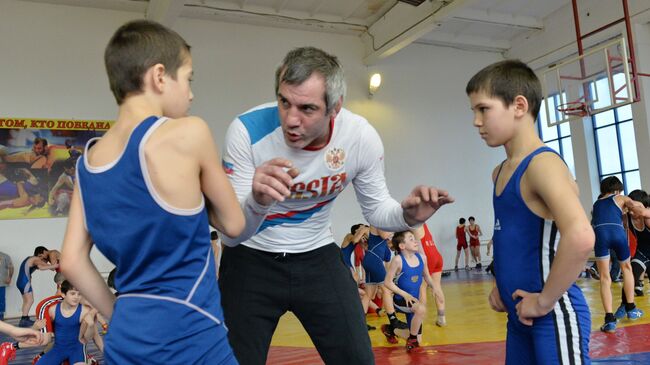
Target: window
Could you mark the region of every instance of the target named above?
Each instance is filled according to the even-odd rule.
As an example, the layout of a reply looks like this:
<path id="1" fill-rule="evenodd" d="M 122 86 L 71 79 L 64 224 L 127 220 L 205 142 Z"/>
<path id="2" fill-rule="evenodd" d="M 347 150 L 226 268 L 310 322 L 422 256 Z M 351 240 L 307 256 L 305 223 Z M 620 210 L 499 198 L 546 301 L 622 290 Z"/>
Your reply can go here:
<path id="1" fill-rule="evenodd" d="M 549 147 L 555 150 L 561 155 L 574 177 L 575 177 L 575 167 L 572 144 L 570 126 L 568 122 L 549 127 L 547 123 L 546 110 L 545 103 L 549 103 L 549 110 L 551 114 L 550 119 L 554 121 L 558 120 L 557 106 L 559 103 L 559 95 L 556 95 L 543 99 L 537 124 L 538 128 L 538 133 L 543 142 Z"/>
<path id="2" fill-rule="evenodd" d="M 599 180 L 609 176 L 616 176 L 623 182 L 626 194 L 633 190 L 641 188 L 640 176 L 631 105 L 626 105 L 591 116 L 594 129 L 594 134 L 599 173 Z M 594 107 L 598 108 L 607 105 L 604 101 L 596 101 Z M 607 80 L 602 78 L 595 83 L 603 83 L 606 87 Z M 617 78 L 624 76 L 619 73 L 613 77 L 616 84 Z M 608 88 L 598 85 L 599 90 L 608 90 Z M 604 100 L 609 100 L 609 95 L 604 95 Z"/>

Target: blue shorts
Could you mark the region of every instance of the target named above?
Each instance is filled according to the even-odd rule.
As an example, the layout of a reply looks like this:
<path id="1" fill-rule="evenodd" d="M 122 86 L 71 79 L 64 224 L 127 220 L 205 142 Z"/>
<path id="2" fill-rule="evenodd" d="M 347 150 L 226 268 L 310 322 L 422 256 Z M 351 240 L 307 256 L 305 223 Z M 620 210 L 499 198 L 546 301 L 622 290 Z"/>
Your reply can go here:
<path id="1" fill-rule="evenodd" d="M 84 345 L 80 343 L 75 345 L 57 345 L 55 340 L 55 344 L 53 348 L 42 356 L 37 363 L 37 365 L 60 365 L 64 360 L 68 360 L 69 364 L 84 363 L 87 361 L 86 353 L 86 349 Z"/>
<path id="2" fill-rule="evenodd" d="M 17 287 L 21 294 L 26 294 L 34 291 L 32 289 L 31 281 L 30 279 L 25 277 L 26 276 L 19 276 L 16 283 L 16 287 Z"/>
<path id="3" fill-rule="evenodd" d="M 364 269 L 366 273 L 366 284 L 382 284 L 384 281 L 386 275 L 386 271 L 383 260 L 375 254 L 370 251 L 368 251 L 364 257 L 362 264 Z"/>
<path id="4" fill-rule="evenodd" d="M 619 261 L 624 261 L 630 258 L 630 253 L 626 231 L 622 225 L 602 225 L 595 228 L 595 232 L 596 238 L 594 250 L 596 259 L 600 259 L 609 258 L 609 251 L 610 249 L 614 250 Z"/>
<path id="5" fill-rule="evenodd" d="M 104 355 L 107 364 L 117 364 L 122 365 L 152 363 L 159 364 L 194 364 L 198 365 L 211 364 L 238 364 L 227 339 L 227 331 L 223 324 L 218 324 L 188 305 L 192 304 L 183 301 L 171 302 L 163 300 L 121 296 L 116 301 L 114 312 L 109 325 L 110 329 L 105 338 L 105 348 Z M 212 303 L 217 308 L 220 303 Z M 206 311 L 214 314 L 213 310 Z"/>
<path id="6" fill-rule="evenodd" d="M 543 317 L 534 319 L 532 326 L 526 326 L 519 321 L 515 313 L 508 313 L 506 348 L 506 365 L 512 365 L 527 364 L 532 365 L 577 364 L 590 364 L 589 351 L 589 341 L 591 321 L 589 309 L 583 297 L 579 298 L 565 294 L 550 313 Z"/>

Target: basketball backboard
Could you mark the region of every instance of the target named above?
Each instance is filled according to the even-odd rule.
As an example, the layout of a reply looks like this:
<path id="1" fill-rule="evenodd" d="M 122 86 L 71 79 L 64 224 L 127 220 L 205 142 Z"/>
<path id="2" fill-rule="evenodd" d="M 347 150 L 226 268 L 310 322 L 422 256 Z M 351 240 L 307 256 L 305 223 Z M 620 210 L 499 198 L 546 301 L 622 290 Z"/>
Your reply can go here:
<path id="1" fill-rule="evenodd" d="M 541 78 L 544 101 L 541 112 L 542 121 L 551 126 L 592 115 L 634 102 L 634 94 L 625 39 L 619 38 L 586 50 L 582 56 L 577 56 L 558 63 L 543 71 Z"/>

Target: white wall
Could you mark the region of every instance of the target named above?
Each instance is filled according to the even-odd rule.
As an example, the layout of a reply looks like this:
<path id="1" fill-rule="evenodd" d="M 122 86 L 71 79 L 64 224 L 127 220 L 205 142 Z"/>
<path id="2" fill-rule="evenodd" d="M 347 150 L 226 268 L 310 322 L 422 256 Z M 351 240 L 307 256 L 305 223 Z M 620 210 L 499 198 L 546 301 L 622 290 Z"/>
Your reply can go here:
<path id="1" fill-rule="evenodd" d="M 500 55 L 413 44 L 369 70 L 362 64 L 363 48 L 357 37 L 179 18 L 173 27 L 191 43 L 195 72 L 193 114 L 200 115 L 210 123 L 216 141 L 221 146 L 227 125 L 238 113 L 273 98 L 273 76 L 275 68 L 287 51 L 296 46 L 313 45 L 338 55 L 346 71 L 348 90 L 346 107 L 368 118 L 382 136 L 386 152 L 386 175 L 392 193 L 399 201 L 417 184 L 428 184 L 446 188 L 458 199 L 456 204 L 446 207 L 429 222 L 436 240 L 446 260 L 445 268 L 452 267 L 455 253 L 454 228 L 459 217 L 473 215 L 484 229 L 485 237 L 491 237 L 492 215 L 490 171 L 503 157 L 502 151 L 489 149 L 480 139 L 471 124 L 471 115 L 464 88 L 470 76 L 484 66 L 499 59 Z M 0 0 L 0 71 L 0 116 L 114 119 L 116 109 L 103 69 L 103 48 L 117 26 L 142 14 L 6 0 Z M 16 266 L 39 245 L 60 249 L 65 226 L 65 219 L 0 220 L 0 251 L 10 254 Z M 339 241 L 352 224 L 362 220 L 352 189 L 347 189 L 335 205 L 332 219 L 334 235 Z M 34 284 L 37 301 L 53 291 L 52 274 L 36 272 Z M 370 70 L 383 73 L 384 85 L 372 100 L 367 98 L 367 81 Z M 12 286 L 8 291 L 8 316 L 20 311 L 19 292 Z M 92 255 L 101 271 L 109 271 L 112 265 L 96 252 Z"/>

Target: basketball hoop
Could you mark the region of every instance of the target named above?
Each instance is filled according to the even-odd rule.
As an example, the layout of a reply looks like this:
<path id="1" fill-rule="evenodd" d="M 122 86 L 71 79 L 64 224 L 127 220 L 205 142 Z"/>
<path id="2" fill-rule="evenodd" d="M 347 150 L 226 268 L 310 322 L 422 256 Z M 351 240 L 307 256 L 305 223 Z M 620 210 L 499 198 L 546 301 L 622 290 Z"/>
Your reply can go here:
<path id="1" fill-rule="evenodd" d="M 561 104 L 557 106 L 557 111 L 567 116 L 576 117 L 584 117 L 590 115 L 588 106 L 583 102 L 570 102 L 565 104 Z"/>

